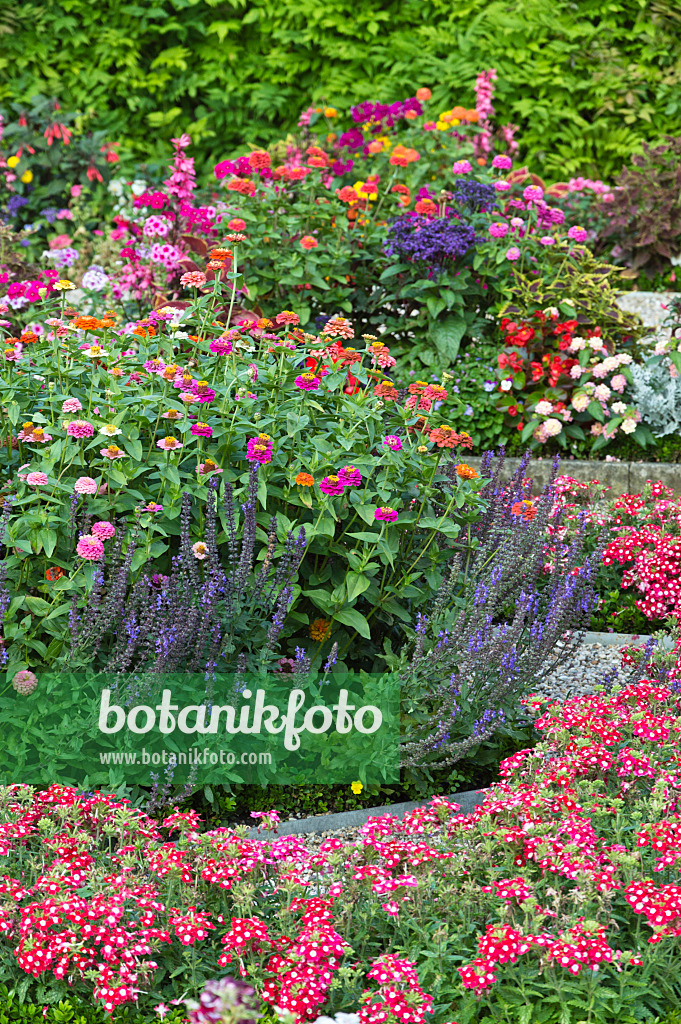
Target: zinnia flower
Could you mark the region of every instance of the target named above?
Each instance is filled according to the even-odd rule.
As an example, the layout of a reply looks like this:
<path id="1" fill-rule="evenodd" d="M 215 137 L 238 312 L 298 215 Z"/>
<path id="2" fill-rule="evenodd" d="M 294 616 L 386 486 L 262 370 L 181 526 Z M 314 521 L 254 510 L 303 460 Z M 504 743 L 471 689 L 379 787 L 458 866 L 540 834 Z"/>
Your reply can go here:
<path id="1" fill-rule="evenodd" d="M 398 436 L 394 435 L 386 435 L 383 440 L 383 445 L 389 447 L 393 451 L 398 451 L 402 450 L 403 446 L 402 440 Z"/>
<path id="2" fill-rule="evenodd" d="M 338 495 L 343 493 L 344 485 L 337 475 L 331 475 L 323 478 L 319 485 L 322 492 L 328 495 Z"/>
<path id="3" fill-rule="evenodd" d="M 306 235 L 301 238 L 300 243 L 304 249 L 309 250 L 318 247 L 318 241 L 314 236 Z"/>
<path id="4" fill-rule="evenodd" d="M 122 433 L 120 428 L 113 424 L 107 424 L 99 428 L 99 433 L 104 435 L 110 437 L 116 436 Z"/>
<path id="5" fill-rule="evenodd" d="M 474 479 L 479 477 L 479 474 L 471 467 L 463 463 L 456 466 L 456 472 L 459 477 L 463 479 Z"/>
<path id="6" fill-rule="evenodd" d="M 69 423 L 66 430 L 67 435 L 75 438 L 84 439 L 93 437 L 94 433 L 94 428 L 92 424 L 87 421 L 81 420 L 74 420 Z"/>
<path id="7" fill-rule="evenodd" d="M 587 231 L 583 228 L 579 226 L 571 226 L 567 232 L 568 238 L 579 243 L 583 243 L 587 238 Z"/>
<path id="8" fill-rule="evenodd" d="M 510 261 L 516 261 L 521 257 L 521 252 L 519 248 L 513 245 L 506 253 L 506 258 Z"/>
<path id="9" fill-rule="evenodd" d="M 206 274 L 201 271 L 192 271 L 182 275 L 180 279 L 180 283 L 182 287 L 194 287 L 199 288 L 205 285 L 207 280 Z"/>
<path id="10" fill-rule="evenodd" d="M 183 444 L 173 437 L 167 436 L 158 442 L 157 440 L 157 447 L 165 451 L 170 451 L 182 449 Z"/>
<path id="11" fill-rule="evenodd" d="M 200 560 L 204 560 L 207 556 L 209 552 L 207 545 L 203 542 L 198 541 L 192 547 L 192 551 L 196 559 Z"/>
<path id="12" fill-rule="evenodd" d="M 472 170 L 472 166 L 468 160 L 461 160 L 454 162 L 452 168 L 452 173 L 455 175 L 470 173 Z"/>
<path id="13" fill-rule="evenodd" d="M 108 540 L 115 536 L 116 530 L 112 523 L 105 521 L 99 521 L 94 523 L 91 529 L 91 534 L 103 541 Z"/>
<path id="14" fill-rule="evenodd" d="M 300 389 L 306 391 L 316 390 L 319 389 L 320 383 L 320 379 L 313 374 L 308 372 L 304 373 L 295 378 L 295 385 Z"/>
<path id="15" fill-rule="evenodd" d="M 67 413 L 74 413 L 82 410 L 82 405 L 79 399 L 74 397 L 65 399 L 62 405 L 62 412 Z"/>
<path id="16" fill-rule="evenodd" d="M 208 423 L 198 422 L 190 427 L 190 433 L 194 436 L 208 437 L 208 438 L 212 437 L 213 429 Z"/>
<path id="17" fill-rule="evenodd" d="M 390 522 L 395 522 L 398 517 L 398 511 L 386 506 L 376 508 L 374 515 L 375 520 Z"/>
<path id="18" fill-rule="evenodd" d="M 352 465 L 347 465 L 340 470 L 338 474 L 338 479 L 344 486 L 360 486 L 362 481 L 362 473 Z"/>
<path id="19" fill-rule="evenodd" d="M 119 459 L 125 457 L 126 453 L 117 446 L 115 445 L 111 445 L 106 448 L 99 451 L 103 457 L 113 460 Z"/>
<path id="20" fill-rule="evenodd" d="M 207 475 L 211 473 L 222 474 L 223 470 L 217 466 L 215 462 L 208 458 L 204 462 L 197 465 L 196 472 L 200 475 Z"/>
<path id="21" fill-rule="evenodd" d="M 276 315 L 275 320 L 276 324 L 296 325 L 300 323 L 299 317 L 297 314 L 291 311 L 284 310 Z"/>
<path id="22" fill-rule="evenodd" d="M 95 494 L 97 491 L 97 483 L 92 477 L 84 476 L 77 479 L 74 485 L 74 492 L 81 495 L 88 494 Z"/>
<path id="23" fill-rule="evenodd" d="M 91 534 L 85 534 L 79 540 L 76 549 L 78 556 L 88 561 L 100 561 L 104 554 L 104 547 L 102 541 L 98 537 Z"/>
<path id="24" fill-rule="evenodd" d="M 29 670 L 24 669 L 17 672 L 14 676 L 12 681 L 12 685 L 16 692 L 22 696 L 29 695 L 36 689 L 38 681 L 36 675 Z"/>
<path id="25" fill-rule="evenodd" d="M 46 486 L 48 483 L 48 476 L 43 472 L 31 472 L 26 477 L 26 483 L 30 486 Z"/>
<path id="26" fill-rule="evenodd" d="M 314 478 L 310 473 L 301 472 L 296 475 L 295 482 L 298 486 L 308 487 L 312 487 L 314 484 Z"/>
<path id="27" fill-rule="evenodd" d="M 261 434 L 256 437 L 249 440 L 247 444 L 247 457 L 250 461 L 265 464 L 270 462 L 272 458 L 273 448 L 273 442 L 269 435 Z"/>
<path id="28" fill-rule="evenodd" d="M 232 353 L 233 347 L 231 340 L 221 337 L 212 340 L 209 346 L 209 349 L 212 353 L 222 355 L 228 355 Z"/>
<path id="29" fill-rule="evenodd" d="M 316 641 L 323 641 L 329 636 L 331 629 L 331 625 L 329 621 L 322 618 L 318 618 L 311 623 L 309 629 L 310 637 Z"/>

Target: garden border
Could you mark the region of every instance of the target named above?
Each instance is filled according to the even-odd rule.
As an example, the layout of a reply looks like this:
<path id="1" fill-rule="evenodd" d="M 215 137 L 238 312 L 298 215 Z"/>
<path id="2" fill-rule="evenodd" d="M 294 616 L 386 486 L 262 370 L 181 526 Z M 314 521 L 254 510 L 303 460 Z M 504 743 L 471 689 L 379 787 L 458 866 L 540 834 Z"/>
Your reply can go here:
<path id="1" fill-rule="evenodd" d="M 660 480 L 677 492 L 681 491 L 681 463 L 625 462 L 609 462 L 594 460 L 573 460 L 562 456 L 559 472 L 572 477 L 583 484 L 595 480 L 610 486 L 614 494 L 633 493 L 640 493 L 648 480 Z M 534 457 L 532 470 L 534 483 L 534 489 L 537 493 L 548 483 L 553 465 L 553 459 L 545 457 Z M 521 458 L 505 458 L 502 480 L 510 479 L 520 466 Z M 480 469 L 481 459 L 477 457 L 466 458 L 467 463 L 476 470 Z"/>

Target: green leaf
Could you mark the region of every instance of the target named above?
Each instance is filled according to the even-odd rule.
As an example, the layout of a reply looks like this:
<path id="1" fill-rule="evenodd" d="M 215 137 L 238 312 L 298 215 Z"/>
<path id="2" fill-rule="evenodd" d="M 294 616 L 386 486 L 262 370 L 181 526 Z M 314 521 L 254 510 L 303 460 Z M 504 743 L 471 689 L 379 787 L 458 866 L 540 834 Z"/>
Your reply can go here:
<path id="1" fill-rule="evenodd" d="M 137 462 L 141 462 L 143 455 L 143 450 L 141 442 L 136 439 L 125 439 L 123 442 L 123 446 L 127 453 Z"/>
<path id="2" fill-rule="evenodd" d="M 429 333 L 436 346 L 442 355 L 453 361 L 457 358 L 461 341 L 465 333 L 467 324 L 464 317 L 448 316 L 430 326 Z"/>
<path id="3" fill-rule="evenodd" d="M 369 624 L 365 617 L 358 611 L 353 608 L 345 608 L 335 614 L 335 619 L 345 625 L 353 629 L 367 639 L 371 639 L 371 633 Z"/>
<path id="4" fill-rule="evenodd" d="M 527 423 L 523 429 L 521 436 L 521 441 L 526 441 L 532 434 L 535 428 L 539 425 L 540 421 L 535 419 Z"/>
<path id="5" fill-rule="evenodd" d="M 383 281 L 400 273 L 407 269 L 403 264 L 399 263 L 390 266 L 384 270 L 380 276 L 379 280 Z"/>
<path id="6" fill-rule="evenodd" d="M 371 579 L 362 573 L 353 571 L 348 573 L 346 580 L 348 602 L 352 602 L 366 590 L 371 585 Z"/>
<path id="7" fill-rule="evenodd" d="M 600 403 L 596 401 L 591 401 L 586 410 L 599 422 L 603 423 L 605 419 L 603 409 Z"/>
<path id="8" fill-rule="evenodd" d="M 25 598 L 25 603 L 29 610 L 35 614 L 42 616 L 46 615 L 50 608 L 50 604 L 42 598 L 32 595 L 27 595 Z"/>

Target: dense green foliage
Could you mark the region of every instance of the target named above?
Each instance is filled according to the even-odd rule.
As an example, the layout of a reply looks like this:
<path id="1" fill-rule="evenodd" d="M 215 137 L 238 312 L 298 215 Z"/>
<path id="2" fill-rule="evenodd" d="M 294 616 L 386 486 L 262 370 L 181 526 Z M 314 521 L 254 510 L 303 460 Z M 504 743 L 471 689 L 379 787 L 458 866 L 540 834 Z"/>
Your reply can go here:
<path id="1" fill-rule="evenodd" d="M 657 142 L 666 133 L 681 134 L 681 17 L 675 0 L 518 0 L 514 4 L 496 0 L 371 0 L 361 5 L 345 0 L 169 0 L 155 4 L 122 3 L 118 0 L 6 0 L 1 13 L 0 104 L 27 99 L 36 92 L 58 96 L 65 108 L 96 109 L 100 127 L 132 145 L 138 158 L 157 158 L 169 137 L 187 129 L 207 157 L 218 158 L 244 141 L 263 144 L 290 128 L 311 98 L 343 106 L 365 99 L 391 100 L 420 86 L 432 86 L 436 102 L 460 91 L 459 102 L 472 103 L 475 76 L 485 68 L 496 67 L 499 76 L 495 104 L 499 119 L 520 125 L 525 155 L 547 175 L 597 171 L 603 176 L 615 174 L 643 141 Z"/>

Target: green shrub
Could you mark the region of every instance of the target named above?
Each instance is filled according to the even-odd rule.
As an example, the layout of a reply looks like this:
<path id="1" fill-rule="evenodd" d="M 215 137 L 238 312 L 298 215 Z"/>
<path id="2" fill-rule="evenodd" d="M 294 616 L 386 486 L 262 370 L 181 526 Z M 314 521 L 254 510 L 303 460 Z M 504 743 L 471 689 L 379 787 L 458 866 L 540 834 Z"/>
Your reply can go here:
<path id="1" fill-rule="evenodd" d="M 567 0 L 520 0 L 512 5 L 496 0 L 374 0 L 360 6 L 347 0 L 328 0 L 323 6 L 311 0 L 229 0 L 173 0 L 161 5 L 134 5 L 105 0 L 95 6 L 83 0 L 6 0 L 2 16 L 3 54 L 0 63 L 0 102 L 23 100 L 38 92 L 59 97 L 66 108 L 97 109 L 101 126 L 115 139 L 129 140 L 146 159 L 159 153 L 169 137 L 187 129 L 209 155 L 244 141 L 268 142 L 294 123 L 310 98 L 342 105 L 368 98 L 388 101 L 421 85 L 432 85 L 437 102 L 446 98 L 455 84 L 471 100 L 475 76 L 486 67 L 497 67 L 499 78 L 495 103 L 501 122 L 512 121 L 522 128 L 524 152 L 546 171 L 562 176 L 597 168 L 604 176 L 617 171 L 642 142 L 681 131 L 678 13 L 673 0 L 584 0 L 577 6 Z"/>

